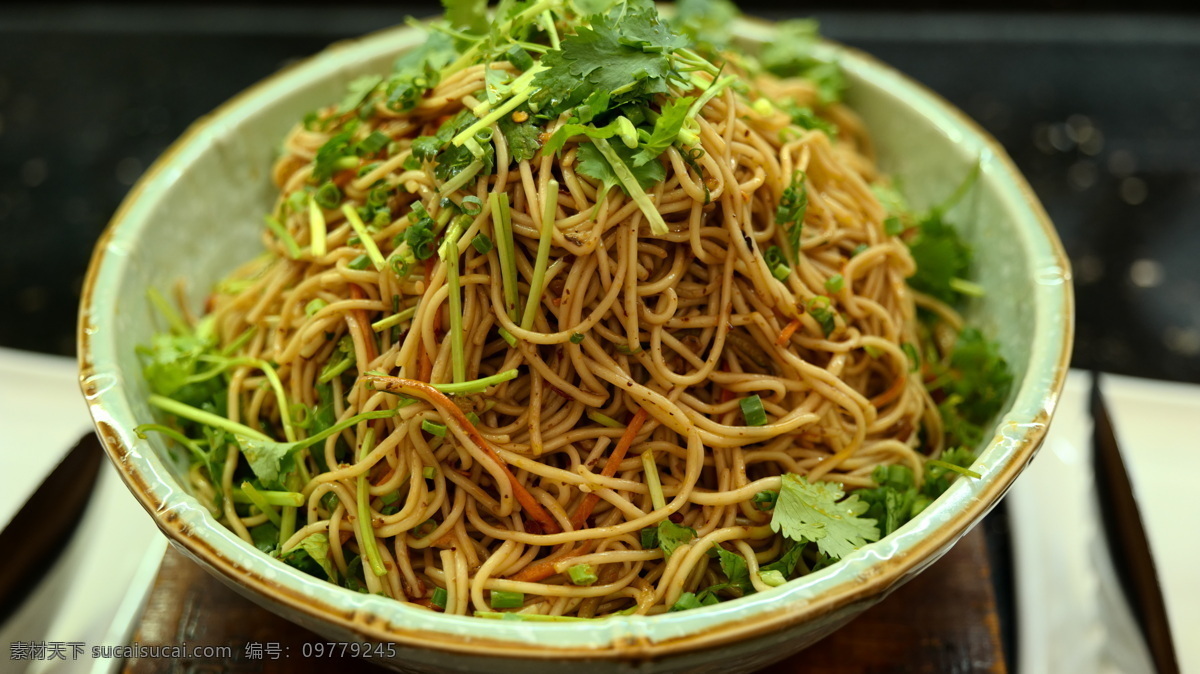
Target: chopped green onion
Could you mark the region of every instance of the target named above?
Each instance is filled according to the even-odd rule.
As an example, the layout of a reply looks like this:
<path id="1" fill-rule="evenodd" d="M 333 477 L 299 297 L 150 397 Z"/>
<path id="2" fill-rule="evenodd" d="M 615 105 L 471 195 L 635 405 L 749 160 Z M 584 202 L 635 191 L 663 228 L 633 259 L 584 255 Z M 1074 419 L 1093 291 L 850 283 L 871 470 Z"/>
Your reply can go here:
<path id="1" fill-rule="evenodd" d="M 332 209 L 337 208 L 342 199 L 342 193 L 338 186 L 331 181 L 327 181 L 321 187 L 317 189 L 312 199 L 318 206 L 327 209 Z"/>
<path id="2" fill-rule="evenodd" d="M 655 459 L 651 450 L 647 450 L 642 453 L 641 458 L 649 491 L 651 496 L 652 504 L 655 510 L 659 510 L 665 508 L 666 504 Z"/>
<path id="3" fill-rule="evenodd" d="M 314 257 L 322 257 L 327 253 L 326 242 L 326 222 L 322 210 L 315 199 L 309 199 L 310 246 Z"/>
<path id="4" fill-rule="evenodd" d="M 386 266 L 386 261 L 382 255 L 374 240 L 367 231 L 363 222 L 356 210 L 348 203 L 342 205 L 342 211 L 345 215 L 351 226 L 360 239 L 362 244 L 375 267 L 378 271 L 382 271 Z"/>
<path id="5" fill-rule="evenodd" d="M 574 585 L 581 586 L 590 586 L 598 581 L 598 577 L 591 565 L 587 564 L 577 564 L 568 568 L 568 575 Z"/>
<path id="6" fill-rule="evenodd" d="M 877 347 L 873 345 L 864 345 L 863 348 L 869 357 L 873 358 L 877 358 L 882 355 L 882 351 Z"/>
<path id="7" fill-rule="evenodd" d="M 579 344 L 583 342 L 585 338 L 584 334 L 578 333 L 573 333 L 569 339 L 572 344 Z"/>
<path id="8" fill-rule="evenodd" d="M 557 210 L 559 183 L 552 178 L 548 183 L 545 193 L 546 197 L 543 205 L 540 237 L 532 276 L 530 281 L 529 292 L 521 323 L 522 329 L 528 330 L 532 329 L 544 290 L 545 274 L 547 268 Z"/>
<path id="9" fill-rule="evenodd" d="M 357 256 L 348 263 L 348 267 L 355 270 L 361 270 L 365 269 L 371 265 L 371 258 L 365 253 Z"/>
<path id="10" fill-rule="evenodd" d="M 518 321 L 518 296 L 515 245 L 511 224 L 511 213 L 507 193 L 492 193 L 489 198 L 492 215 L 493 232 L 496 238 L 496 246 L 501 264 L 501 277 L 504 294 L 505 308 L 511 320 Z M 515 345 L 515 341 L 506 339 L 511 345 Z"/>
<path id="11" fill-rule="evenodd" d="M 447 428 L 445 425 L 433 422 L 426 419 L 422 421 L 421 426 L 422 430 L 438 437 L 445 437 L 447 433 Z"/>
<path id="12" fill-rule="evenodd" d="M 786 583 L 786 579 L 780 570 L 773 569 L 772 570 L 762 571 L 759 572 L 759 576 L 763 583 L 772 587 L 777 587 Z"/>
<path id="13" fill-rule="evenodd" d="M 921 359 L 916 346 L 908 342 L 904 342 L 901 346 L 903 351 L 909 360 L 909 371 L 915 371 L 919 369 L 921 364 Z"/>
<path id="14" fill-rule="evenodd" d="M 481 158 L 484 156 L 485 152 L 479 141 L 474 137 L 468 139 L 464 142 L 464 146 L 477 158 Z M 450 190 L 442 193 L 447 194 L 451 193 Z"/>
<path id="15" fill-rule="evenodd" d="M 838 293 L 842 291 L 844 287 L 844 277 L 840 274 L 836 274 L 826 280 L 825 285 L 826 290 L 831 293 Z"/>
<path id="16" fill-rule="evenodd" d="M 479 197 L 472 195 L 463 198 L 459 206 L 462 213 L 467 215 L 476 216 L 483 212 L 483 202 Z"/>
<path id="17" fill-rule="evenodd" d="M 499 328 L 498 331 L 499 335 L 508 343 L 510 347 L 516 347 L 517 341 L 515 337 L 509 332 L 503 328 Z"/>
<path id="18" fill-rule="evenodd" d="M 431 480 L 436 479 L 437 471 L 433 466 L 425 466 L 422 470 L 422 474 L 423 478 Z M 446 427 L 442 426 L 442 436 L 444 436 Z"/>
<path id="19" fill-rule="evenodd" d="M 984 288 L 979 284 L 963 279 L 955 277 L 950 279 L 949 284 L 950 288 L 962 294 L 974 297 L 982 297 L 985 293 Z"/>
<path id="20" fill-rule="evenodd" d="M 305 305 L 305 314 L 310 317 L 328 305 L 328 302 L 321 298 L 315 298 Z"/>
<path id="21" fill-rule="evenodd" d="M 365 553 L 372 571 L 377 576 L 383 576 L 387 574 L 387 569 L 384 565 L 377 546 L 370 510 L 367 476 L 364 472 L 357 477 L 357 485 L 358 517 L 356 522 L 359 530 L 360 546 L 365 548 Z M 360 461 L 374 449 L 374 428 L 368 426 L 358 457 Z"/>
<path id="22" fill-rule="evenodd" d="M 493 249 L 493 243 L 489 237 L 485 234 L 479 233 L 481 234 L 476 235 L 472 241 L 472 245 L 478 253 L 485 255 Z"/>
<path id="23" fill-rule="evenodd" d="M 473 426 L 478 426 L 480 422 L 480 418 L 476 413 L 472 412 L 467 412 L 465 415 L 469 421 Z"/>
<path id="24" fill-rule="evenodd" d="M 469 164 L 457 174 L 441 186 L 439 193 L 443 195 L 448 195 L 467 185 L 479 172 L 482 168 L 484 164 L 481 159 L 476 159 Z M 474 143 L 473 138 L 470 142 Z"/>
<path id="25" fill-rule="evenodd" d="M 624 428 L 624 425 L 612 418 L 596 410 L 589 410 L 586 414 L 587 417 L 593 421 L 601 425 L 612 428 Z"/>
<path id="26" fill-rule="evenodd" d="M 241 491 L 248 501 L 260 510 L 274 524 L 278 527 L 281 523 L 280 515 L 253 486 L 249 481 L 243 481 L 241 485 Z"/>
<path id="27" fill-rule="evenodd" d="M 782 281 L 786 279 L 791 271 L 790 267 L 787 263 L 784 253 L 778 246 L 772 245 L 767 248 L 763 253 L 764 259 L 773 276 L 778 280 Z"/>
<path id="28" fill-rule="evenodd" d="M 836 312 L 830 308 L 831 304 L 831 299 L 823 295 L 819 295 L 812 298 L 806 303 L 806 307 L 809 313 L 818 323 L 821 327 L 824 335 L 828 337 L 836 328 Z"/>
<path id="29" fill-rule="evenodd" d="M 358 143 L 358 148 L 365 154 L 374 154 L 388 145 L 392 141 L 388 136 L 376 130 L 371 132 L 369 136 Z"/>
<path id="30" fill-rule="evenodd" d="M 776 503 L 779 495 L 778 491 L 770 490 L 765 490 L 755 494 L 751 501 L 756 509 L 760 511 L 765 511 L 774 509 Z"/>
<path id="31" fill-rule="evenodd" d="M 257 496 L 265 503 L 272 506 L 281 506 L 299 507 L 304 505 L 305 499 L 302 493 L 283 491 L 278 491 L 256 490 Z M 236 503 L 254 503 L 246 492 L 236 487 L 232 492 L 232 500 Z"/>
<path id="32" fill-rule="evenodd" d="M 448 599 L 448 595 L 447 590 L 441 587 L 435 587 L 431 600 L 431 603 L 445 610 Z"/>
<path id="33" fill-rule="evenodd" d="M 851 253 L 851 257 L 857 256 L 869 248 L 868 244 L 864 243 L 861 243 L 853 249 Z"/>
<path id="34" fill-rule="evenodd" d="M 762 426 L 768 424 L 768 419 L 760 397 L 756 394 L 742 399 L 739 402 L 745 422 L 747 426 Z"/>
<path id="35" fill-rule="evenodd" d="M 284 246 L 289 256 L 294 259 L 298 259 L 301 254 L 300 248 L 294 238 L 280 222 L 271 216 L 266 216 L 265 221 L 268 228 L 281 242 Z"/>
<path id="36" fill-rule="evenodd" d="M 519 608 L 523 606 L 524 602 L 524 593 L 520 592 L 513 592 L 496 590 L 492 590 L 490 594 L 490 603 L 492 607 L 497 609 L 506 608 Z"/>
<path id="37" fill-rule="evenodd" d="M 523 49 L 518 45 L 513 45 L 505 54 L 509 62 L 518 69 L 523 71 L 528 69 L 533 66 L 534 62 L 531 56 Z"/>
<path id="38" fill-rule="evenodd" d="M 514 368 L 490 376 L 470 381 L 451 383 L 443 383 L 429 384 L 434 388 L 443 393 L 454 395 L 462 395 L 478 393 L 491 386 L 515 379 L 518 375 L 518 370 Z"/>
<path id="39" fill-rule="evenodd" d="M 900 234 L 904 231 L 904 226 L 899 218 L 895 216 L 890 216 L 884 220 L 884 229 L 886 234 L 890 236 L 895 236 Z"/>
<path id="40" fill-rule="evenodd" d="M 302 189 L 294 191 L 287 196 L 286 203 L 287 207 L 293 212 L 298 213 L 305 208 L 305 204 L 311 199 L 311 192 Z"/>
<path id="41" fill-rule="evenodd" d="M 382 331 L 410 319 L 415 315 L 417 307 L 414 306 L 372 323 L 372 329 L 377 332 Z"/>
<path id="42" fill-rule="evenodd" d="M 952 463 L 936 459 L 930 459 L 926 461 L 926 465 L 935 466 L 958 473 L 971 478 L 978 479 L 982 478 L 980 474 L 967 468 L 962 467 Z"/>
<path id="43" fill-rule="evenodd" d="M 540 64 L 535 64 L 512 82 L 509 90 L 515 93 L 506 102 L 491 112 L 487 112 L 487 103 L 485 102 L 471 111 L 481 118 L 454 137 L 451 142 L 457 146 L 461 146 L 481 129 L 489 127 L 505 115 L 513 111 L 538 90 L 530 86 L 535 76 L 540 72 L 549 68 Z"/>

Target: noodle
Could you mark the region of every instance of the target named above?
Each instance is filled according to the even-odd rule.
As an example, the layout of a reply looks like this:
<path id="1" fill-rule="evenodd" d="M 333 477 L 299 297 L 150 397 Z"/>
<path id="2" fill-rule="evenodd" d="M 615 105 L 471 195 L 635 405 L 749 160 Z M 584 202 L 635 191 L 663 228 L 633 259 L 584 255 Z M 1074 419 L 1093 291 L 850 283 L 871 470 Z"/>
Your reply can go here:
<path id="1" fill-rule="evenodd" d="M 301 494 L 301 507 L 284 506 L 275 554 L 286 557 L 315 540 L 325 540 L 327 552 L 309 552 L 341 584 L 455 614 L 492 613 L 507 596 L 522 613 L 590 618 L 619 612 L 658 614 L 726 578 L 713 546 L 745 558 L 752 587 L 712 591 L 722 598 L 771 587 L 758 572 L 789 549 L 755 496 L 779 491 L 788 472 L 854 489 L 875 487 L 877 466 L 908 466 L 920 486 L 925 462 L 947 450 L 939 409 L 903 346 L 928 344 L 914 297 L 958 331 L 962 322 L 946 303 L 908 287 L 916 265 L 904 238 L 884 231 L 889 213 L 871 187 L 880 182 L 866 130 L 850 108 L 821 101 L 810 81 L 769 76 L 732 58 L 721 73 L 750 83 L 751 95 L 726 86 L 698 108 L 693 146 L 670 145 L 656 160 L 663 176 L 645 191 L 668 231 L 658 235 L 642 207 L 619 185 L 609 189 L 585 170 L 587 144 L 620 148 L 622 140 L 570 135 L 560 151 L 519 158 L 500 119 L 475 136 L 495 165 L 459 185 L 436 174 L 437 162 L 417 157 L 418 138 L 434 136 L 446 121 L 488 102 L 489 68 L 518 73 L 508 62 L 469 64 L 445 75 L 407 110 L 367 98 L 366 114 L 332 105 L 290 131 L 271 175 L 280 192 L 273 216 L 303 253 L 294 256 L 277 230 L 263 230 L 268 254 L 243 266 L 211 298 L 207 310 L 219 345 L 237 360 L 221 376 L 227 418 L 268 436 L 303 441 L 325 426 L 381 411 L 294 453 L 295 471 L 281 473 L 279 491 Z M 222 521 L 251 543 L 264 512 L 237 499 L 255 458 L 229 436 L 211 486 L 199 468 L 191 476 L 216 496 Z M 768 248 L 788 249 L 789 229 L 776 212 L 798 187 L 806 196 L 796 258 L 785 276 L 768 262 Z M 354 143 L 381 133 L 381 148 L 318 177 L 323 154 L 348 127 Z M 817 110 L 832 130 L 802 128 L 780 109 L 755 102 L 788 100 Z M 645 533 L 666 521 L 695 534 L 672 551 L 647 543 Z M 338 203 L 318 206 L 325 253 L 315 253 L 313 194 L 330 183 L 339 193 Z M 718 77 L 701 71 L 692 92 L 675 85 L 669 97 L 697 96 Z M 569 120 L 565 113 L 544 123 L 541 145 Z M 760 400 L 764 422 L 752 426 L 745 402 Z M 422 221 L 434 238 L 413 246 Z"/>

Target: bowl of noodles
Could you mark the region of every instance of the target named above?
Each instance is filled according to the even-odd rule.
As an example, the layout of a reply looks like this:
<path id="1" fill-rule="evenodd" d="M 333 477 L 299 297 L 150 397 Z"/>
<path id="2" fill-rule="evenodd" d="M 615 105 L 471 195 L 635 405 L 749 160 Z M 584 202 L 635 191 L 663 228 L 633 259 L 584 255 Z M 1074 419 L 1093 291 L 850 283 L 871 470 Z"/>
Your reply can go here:
<path id="1" fill-rule="evenodd" d="M 360 643 L 388 666 L 411 669 L 544 671 L 567 664 L 590 671 L 749 671 L 819 640 L 937 559 L 999 500 L 1041 443 L 1068 365 L 1073 321 L 1068 266 L 1052 227 L 1024 181 L 995 141 L 935 95 L 864 54 L 819 40 L 811 22 L 761 23 L 735 17 L 731 5 L 689 2 L 667 11 L 635 0 L 578 10 L 572 3 L 546 0 L 483 9 L 452 1 L 444 19 L 344 42 L 251 88 L 191 128 L 137 184 L 96 246 L 80 316 L 81 382 L 101 438 L 128 486 L 176 546 L 247 597 L 333 640 Z"/>

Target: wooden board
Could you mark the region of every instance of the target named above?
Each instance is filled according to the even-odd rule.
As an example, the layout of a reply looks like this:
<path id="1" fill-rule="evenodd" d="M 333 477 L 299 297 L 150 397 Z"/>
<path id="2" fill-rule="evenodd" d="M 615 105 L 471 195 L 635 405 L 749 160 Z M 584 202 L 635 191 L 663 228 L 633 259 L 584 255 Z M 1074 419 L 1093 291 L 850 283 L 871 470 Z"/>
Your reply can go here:
<path id="1" fill-rule="evenodd" d="M 837 674 L 899 672 L 1006 672 L 983 532 L 978 528 L 961 540 L 943 559 L 838 632 L 797 655 L 769 668 L 769 672 Z M 163 674 L 181 672 L 228 672 L 234 674 L 326 674 L 331 671 L 354 673 L 383 672 L 367 661 L 349 658 L 306 659 L 298 656 L 305 644 L 324 643 L 324 639 L 245 600 L 173 549 L 168 550 L 132 642 L 144 647 L 230 645 L 230 656 L 181 660 L 158 658 L 132 658 L 125 663 L 125 674 Z M 291 657 L 272 659 L 270 651 L 276 646 Z"/>

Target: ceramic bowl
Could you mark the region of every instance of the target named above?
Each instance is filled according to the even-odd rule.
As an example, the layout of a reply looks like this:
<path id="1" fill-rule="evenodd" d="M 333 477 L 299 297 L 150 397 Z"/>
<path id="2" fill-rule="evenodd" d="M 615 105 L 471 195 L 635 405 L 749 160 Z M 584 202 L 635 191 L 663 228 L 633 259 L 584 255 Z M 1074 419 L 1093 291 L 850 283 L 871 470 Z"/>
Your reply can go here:
<path id="1" fill-rule="evenodd" d="M 274 190 L 267 174 L 286 130 L 307 111 L 339 99 L 346 83 L 360 73 L 386 72 L 395 56 L 424 39 L 416 29 L 398 28 L 337 45 L 254 86 L 197 123 L 160 158 L 131 191 L 97 245 L 84 288 L 79 327 L 80 382 L 106 450 L 129 488 L 175 545 L 244 596 L 331 640 L 394 643 L 392 666 L 437 671 L 539 672 L 571 667 L 573 672 L 749 671 L 801 649 L 833 631 L 936 560 L 994 506 L 1035 453 L 1043 438 L 1068 367 L 1073 321 L 1069 266 L 1052 226 L 1030 188 L 999 145 L 964 115 L 905 76 L 861 53 L 828 43 L 823 49 L 841 62 L 849 81 L 848 99 L 873 133 L 882 167 L 900 178 L 914 206 L 922 207 L 943 199 L 978 160 L 983 168 L 977 185 L 951 214 L 977 252 L 975 278 L 987 292 L 966 309 L 967 319 L 998 341 L 1017 378 L 1012 395 L 974 469 L 982 478 L 957 480 L 944 496 L 893 535 L 862 548 L 835 565 L 767 592 L 695 610 L 652 617 L 617 617 L 591 623 L 525 623 L 443 615 L 343 589 L 304 574 L 262 554 L 221 525 L 187 492 L 184 463 L 157 436 L 140 440 L 131 429 L 154 418 L 134 347 L 148 342 L 157 325 L 146 297 L 147 287 L 166 288 L 183 278 L 195 307 L 215 281 L 260 250 L 260 217 L 270 209 Z M 743 20 L 737 30 L 749 42 L 771 40 L 771 25 Z"/>

